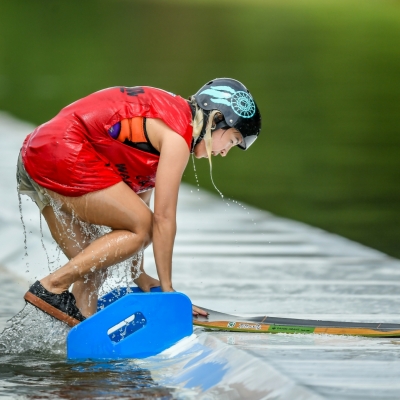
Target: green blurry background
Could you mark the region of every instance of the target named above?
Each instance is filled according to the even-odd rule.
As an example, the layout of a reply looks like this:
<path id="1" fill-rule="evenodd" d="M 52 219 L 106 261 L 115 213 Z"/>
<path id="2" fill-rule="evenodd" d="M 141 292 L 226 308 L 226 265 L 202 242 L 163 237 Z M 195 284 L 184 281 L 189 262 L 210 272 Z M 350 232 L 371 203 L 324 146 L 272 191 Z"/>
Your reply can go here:
<path id="1" fill-rule="evenodd" d="M 234 148 L 226 159 L 214 158 L 214 178 L 217 185 L 227 197 L 239 199 L 277 214 L 312 224 L 345 236 L 399 257 L 400 190 L 399 179 L 400 155 L 400 5 L 399 1 L 371 0 L 322 0 L 208 1 L 70 0 L 66 1 L 30 0 L 0 0 L 0 108 L 26 120 L 39 124 L 54 116 L 63 106 L 98 89 L 119 85 L 149 85 L 163 88 L 187 97 L 212 78 L 227 76 L 242 80 L 252 93 L 262 111 L 263 129 L 259 141 L 246 153 Z M 198 160 L 200 186 L 211 189 L 207 160 Z M 190 163 L 183 178 L 188 182 L 195 182 L 193 169 Z"/>

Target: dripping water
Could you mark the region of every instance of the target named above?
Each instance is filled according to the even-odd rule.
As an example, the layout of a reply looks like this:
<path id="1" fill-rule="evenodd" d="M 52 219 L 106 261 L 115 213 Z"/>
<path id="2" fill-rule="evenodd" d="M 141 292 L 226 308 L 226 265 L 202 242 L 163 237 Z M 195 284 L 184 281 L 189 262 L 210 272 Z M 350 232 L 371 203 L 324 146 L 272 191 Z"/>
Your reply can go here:
<path id="1" fill-rule="evenodd" d="M 40 233 L 40 236 L 41 244 L 46 256 L 49 271 L 51 274 L 51 265 L 49 255 L 45 246 L 43 238 L 44 238 L 43 233 L 42 218 L 42 214 L 39 210 Z"/>
<path id="2" fill-rule="evenodd" d="M 21 194 L 17 191 L 19 203 L 20 220 L 21 220 L 22 225 L 23 229 L 24 241 L 24 257 L 22 257 L 26 259 L 26 272 L 29 272 L 28 252 L 27 243 L 27 235 L 26 226 L 24 222 L 23 216 L 22 203 Z"/>
<path id="3" fill-rule="evenodd" d="M 196 168 L 194 159 L 194 155 L 192 152 L 191 157 L 192 155 L 192 161 L 195 177 L 196 182 L 197 186 L 197 190 L 198 192 L 200 191 L 200 187 L 198 177 Z"/>
<path id="4" fill-rule="evenodd" d="M 247 211 L 247 214 L 250 215 L 250 213 L 247 209 L 246 207 L 236 200 L 230 198 L 226 198 L 216 185 L 213 179 L 212 168 L 211 162 L 210 164 L 210 175 L 211 181 L 214 187 L 220 196 L 223 202 L 229 207 L 231 206 L 230 202 L 231 202 L 240 207 L 245 211 Z M 192 152 L 191 157 L 192 155 L 192 161 L 197 187 L 197 191 L 199 191 L 200 184 L 199 186 L 199 184 L 197 172 L 194 159 L 194 155 Z M 257 224 L 254 220 L 254 218 L 251 219 L 255 226 Z"/>

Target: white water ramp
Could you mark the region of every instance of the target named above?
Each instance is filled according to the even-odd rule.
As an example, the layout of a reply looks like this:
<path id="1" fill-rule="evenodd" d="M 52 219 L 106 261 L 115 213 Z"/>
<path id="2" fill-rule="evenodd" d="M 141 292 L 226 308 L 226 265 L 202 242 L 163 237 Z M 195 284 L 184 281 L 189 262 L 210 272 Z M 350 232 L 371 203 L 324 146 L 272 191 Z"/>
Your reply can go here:
<path id="1" fill-rule="evenodd" d="M 178 230 L 174 255 L 174 287 L 187 294 L 195 304 L 230 314 L 264 314 L 283 317 L 351 321 L 400 323 L 400 261 L 335 235 L 249 207 L 243 207 L 188 185 L 182 185 L 179 199 Z M 225 360 L 227 365 L 220 369 L 221 379 L 210 386 L 199 384 L 202 389 L 199 398 L 222 398 L 333 399 L 391 399 L 399 397 L 400 353 L 400 340 L 321 335 L 257 334 L 206 332 L 196 328 L 197 345 L 206 345 L 213 351 L 188 369 L 201 370 L 202 366 L 215 365 Z M 23 199 L 24 218 L 28 234 L 28 270 L 24 259 L 23 232 L 19 215 L 15 178 L 16 160 L 23 138 L 33 127 L 4 114 L 0 114 L 0 171 L 1 175 L 0 242 L 0 267 L 6 270 L 2 274 L 2 284 L 7 289 L 1 293 L 0 299 L 5 306 L 0 310 L 0 322 L 3 327 L 5 318 L 18 311 L 23 305 L 22 297 L 17 297 L 14 293 L 23 293 L 27 286 L 26 282 L 43 276 L 48 272 L 47 261 L 40 238 L 38 209 L 29 200 Z M 178 357 L 172 367 L 176 387 L 188 386 L 180 355 L 185 349 L 178 347 L 170 357 Z M 56 263 L 57 256 L 46 229 L 43 242 L 50 253 L 50 259 Z M 155 274 L 150 248 L 145 255 L 146 270 Z M 186 174 L 193 173 L 190 163 Z M 200 183 L 210 177 L 200 176 Z"/>

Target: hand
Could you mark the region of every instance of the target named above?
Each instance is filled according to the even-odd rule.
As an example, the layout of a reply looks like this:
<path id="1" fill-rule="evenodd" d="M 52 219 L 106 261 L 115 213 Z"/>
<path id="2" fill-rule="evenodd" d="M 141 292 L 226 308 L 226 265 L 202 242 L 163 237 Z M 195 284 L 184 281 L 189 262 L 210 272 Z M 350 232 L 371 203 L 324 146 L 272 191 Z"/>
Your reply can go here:
<path id="1" fill-rule="evenodd" d="M 145 292 L 150 292 L 150 289 L 154 287 L 160 286 L 160 281 L 148 275 L 144 272 L 142 272 L 138 278 L 134 280 L 134 283 L 141 289 Z"/>
<path id="2" fill-rule="evenodd" d="M 161 288 L 162 292 L 175 292 L 175 290 L 173 288 L 171 283 L 162 283 L 161 281 Z"/>
<path id="3" fill-rule="evenodd" d="M 200 308 L 197 308 L 199 307 L 193 305 L 192 307 L 192 311 L 193 315 L 194 316 L 196 317 L 200 315 L 203 316 L 208 317 L 209 314 L 205 311 Z"/>

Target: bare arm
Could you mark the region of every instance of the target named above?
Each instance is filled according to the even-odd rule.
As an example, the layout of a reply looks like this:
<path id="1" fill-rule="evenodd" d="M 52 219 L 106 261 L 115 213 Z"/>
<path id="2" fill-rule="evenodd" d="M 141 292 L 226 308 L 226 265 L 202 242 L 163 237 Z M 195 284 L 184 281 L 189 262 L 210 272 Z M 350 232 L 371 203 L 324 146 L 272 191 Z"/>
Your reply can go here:
<path id="1" fill-rule="evenodd" d="M 149 189 L 151 190 L 145 190 L 147 191 L 138 194 L 139 197 L 146 203 L 147 207 L 151 208 L 150 207 L 150 204 L 151 196 L 153 193 L 153 189 Z M 142 254 L 142 260 L 140 264 L 140 269 L 142 272 L 142 274 L 145 273 L 143 268 L 144 258 L 144 251 Z M 132 268 L 132 275 L 135 276 L 136 274 L 136 270 L 133 266 Z M 134 282 L 137 283 L 138 279 L 134 279 Z"/>
<path id="2" fill-rule="evenodd" d="M 144 269 L 144 252 L 142 252 L 142 256 L 140 268 L 141 272 L 139 276 L 132 281 L 136 284 L 145 292 L 149 292 L 152 287 L 160 286 L 160 282 L 156 279 L 153 278 L 146 273 Z M 146 204 L 150 209 L 150 202 L 153 191 L 152 189 L 146 191 L 139 194 L 138 195 Z M 137 273 L 137 265 L 132 265 L 131 269 L 132 277 L 135 277 Z"/>
<path id="3" fill-rule="evenodd" d="M 189 157 L 189 149 L 184 139 L 173 131 L 160 120 L 152 119 L 147 119 L 147 131 L 150 137 L 151 143 L 161 152 L 157 173 L 155 189 L 155 203 L 153 219 L 153 250 L 158 274 L 161 284 L 162 291 L 173 291 L 172 278 L 172 256 L 176 230 L 176 213 L 178 194 L 180 182 Z M 193 305 L 193 315 L 202 315 L 207 316 L 207 312 Z"/>
<path id="4" fill-rule="evenodd" d="M 172 278 L 172 256 L 176 230 L 176 213 L 178 194 L 181 179 L 189 157 L 189 149 L 184 139 L 179 135 L 174 132 L 162 122 L 158 120 L 152 120 L 153 124 L 156 125 L 158 133 L 162 132 L 162 135 L 158 135 L 160 152 L 160 159 L 157 171 L 155 190 L 155 200 L 153 222 L 153 248 L 157 271 L 163 291 L 173 291 Z"/>

